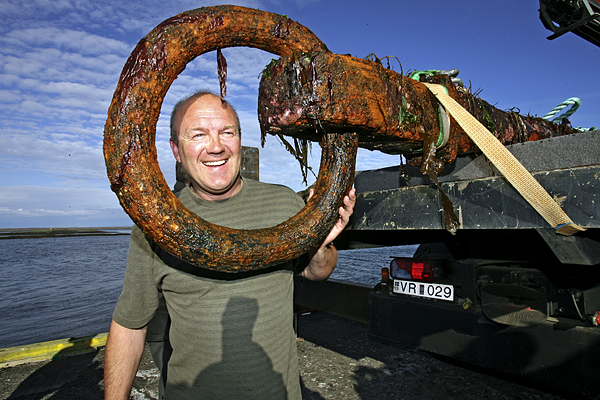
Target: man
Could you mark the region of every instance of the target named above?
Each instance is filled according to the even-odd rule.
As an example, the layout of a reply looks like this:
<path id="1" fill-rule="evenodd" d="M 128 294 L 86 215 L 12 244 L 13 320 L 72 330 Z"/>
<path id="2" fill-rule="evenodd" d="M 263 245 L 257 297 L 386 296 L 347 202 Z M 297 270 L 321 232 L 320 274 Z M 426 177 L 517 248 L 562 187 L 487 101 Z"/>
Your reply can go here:
<path id="1" fill-rule="evenodd" d="M 166 382 L 168 363 L 172 350 L 168 336 L 170 321 L 167 308 L 163 297 L 161 297 L 158 308 L 154 316 L 147 325 L 146 332 L 146 341 L 154 362 L 158 368 L 160 373 L 159 380 L 159 399 L 163 399 Z M 191 182 L 182 166 L 180 162 L 175 163 L 176 181 L 173 190 L 176 194 Z"/>
<path id="2" fill-rule="evenodd" d="M 173 352 L 169 361 L 165 399 L 301 399 L 293 319 L 293 270 L 301 261 L 292 262 L 256 273 L 222 274 L 190 266 L 163 251 L 143 236 L 137 226 L 132 233 L 124 286 L 115 310 L 105 353 L 105 399 L 127 399 L 143 352 L 146 328 L 158 308 L 161 295 L 165 300 L 171 320 L 169 336 Z M 254 229 L 272 226 L 289 219 L 303 207 L 304 203 L 291 189 L 241 178 L 241 134 L 239 120 L 233 108 L 214 94 L 199 92 L 177 103 L 171 117 L 171 147 L 176 160 L 180 162 L 190 179 L 190 184 L 177 194 L 183 204 L 209 222 L 238 229 Z M 337 261 L 337 253 L 331 243 L 347 224 L 355 203 L 355 193 L 352 189 L 340 210 L 340 218 L 321 246 L 310 253 L 301 274 L 308 279 L 321 280 L 329 277 Z"/>

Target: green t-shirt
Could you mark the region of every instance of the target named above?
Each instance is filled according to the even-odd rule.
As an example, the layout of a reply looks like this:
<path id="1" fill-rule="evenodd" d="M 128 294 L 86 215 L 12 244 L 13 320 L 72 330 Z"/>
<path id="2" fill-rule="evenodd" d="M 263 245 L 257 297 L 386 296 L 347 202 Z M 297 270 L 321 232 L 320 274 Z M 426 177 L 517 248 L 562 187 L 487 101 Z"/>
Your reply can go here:
<path id="1" fill-rule="evenodd" d="M 221 280 L 186 272 L 167 265 L 161 259 L 165 252 L 161 250 L 153 251 L 153 247 L 136 226 L 132 234 L 123 289 L 112 318 L 120 325 L 133 329 L 145 326 L 152 318 L 157 309 L 161 292 L 165 299 L 171 320 L 169 336 L 173 351 L 168 367 L 165 399 L 301 399 L 293 320 L 293 271 L 290 265 L 268 272 L 233 280 Z M 294 216 L 305 204 L 290 188 L 245 179 L 240 192 L 228 199 L 221 201 L 203 201 L 186 188 L 179 193 L 179 198 L 185 206 L 209 222 L 237 229 L 255 229 L 273 226 Z"/>

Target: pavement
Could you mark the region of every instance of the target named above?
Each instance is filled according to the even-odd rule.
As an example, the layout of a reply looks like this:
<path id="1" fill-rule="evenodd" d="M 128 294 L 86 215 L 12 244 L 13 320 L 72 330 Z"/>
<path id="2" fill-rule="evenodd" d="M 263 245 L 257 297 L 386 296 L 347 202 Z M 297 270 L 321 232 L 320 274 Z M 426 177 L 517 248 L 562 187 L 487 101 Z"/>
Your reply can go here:
<path id="1" fill-rule="evenodd" d="M 305 400 L 326 400 L 445 399 L 476 400 L 485 399 L 533 399 L 556 400 L 574 397 L 554 394 L 446 362 L 418 349 L 382 343 L 369 339 L 367 325 L 319 312 L 299 316 L 298 327 L 298 353 L 303 394 Z M 104 350 L 56 360 L 25 364 L 0 369 L 0 399 L 39 400 L 85 399 L 92 400 L 103 398 L 103 370 Z M 158 398 L 158 372 L 146 348 L 130 398 L 138 400 Z"/>

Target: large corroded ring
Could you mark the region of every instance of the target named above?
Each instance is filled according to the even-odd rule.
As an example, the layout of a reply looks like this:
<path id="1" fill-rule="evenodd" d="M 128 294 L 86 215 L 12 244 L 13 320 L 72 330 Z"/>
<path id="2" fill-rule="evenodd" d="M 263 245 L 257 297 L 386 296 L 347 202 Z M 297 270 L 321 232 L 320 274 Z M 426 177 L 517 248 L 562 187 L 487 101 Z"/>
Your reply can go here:
<path id="1" fill-rule="evenodd" d="M 112 190 L 116 193 L 123 208 L 144 233 L 166 251 L 194 265 L 222 272 L 239 272 L 269 267 L 298 257 L 310 249 L 319 245 L 338 218 L 338 208 L 351 185 L 358 139 L 352 134 L 323 135 L 321 164 L 314 195 L 301 212 L 287 221 L 272 228 L 253 230 L 236 230 L 210 224 L 188 210 L 171 192 L 159 168 L 155 144 L 156 128 L 163 99 L 172 83 L 190 61 L 201 54 L 220 48 L 242 46 L 258 48 L 282 56 L 288 55 L 294 52 L 327 51 L 326 46 L 308 29 L 284 16 L 237 6 L 218 6 L 197 9 L 182 13 L 163 22 L 138 43 L 124 67 L 109 109 L 104 138 L 104 154 Z"/>

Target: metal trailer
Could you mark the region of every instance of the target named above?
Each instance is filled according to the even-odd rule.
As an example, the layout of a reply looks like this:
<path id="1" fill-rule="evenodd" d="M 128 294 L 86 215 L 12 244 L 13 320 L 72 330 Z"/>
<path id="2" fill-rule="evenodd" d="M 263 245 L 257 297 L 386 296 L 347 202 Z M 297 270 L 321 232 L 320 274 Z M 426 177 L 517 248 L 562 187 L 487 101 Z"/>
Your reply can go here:
<path id="1" fill-rule="evenodd" d="M 463 158 L 448 166 L 439 177 L 441 190 L 448 195 L 461 225 L 454 236 L 445 229 L 439 190 L 415 168 L 405 167 L 402 174 L 399 166 L 358 173 L 354 184 L 358 192 L 357 203 L 349 227 L 335 243 L 341 249 L 380 246 L 420 244 L 414 258 L 397 260 L 390 268 L 390 278 L 373 287 L 338 281 L 313 282 L 297 277 L 295 299 L 298 305 L 325 311 L 369 324 L 370 338 L 407 344 L 454 359 L 589 396 L 600 397 L 600 387 L 595 380 L 600 374 L 600 194 L 600 130 L 507 146 L 517 159 L 524 165 L 572 219 L 587 230 L 572 236 L 558 235 L 502 176 L 497 174 L 483 156 Z M 380 268 L 382 260 L 373 260 L 373 268 Z"/>
<path id="2" fill-rule="evenodd" d="M 596 0 L 540 0 L 539 16 L 544 26 L 554 33 L 547 38 L 553 40 L 569 32 L 573 33 L 595 45 L 600 47 L 600 3 Z"/>

